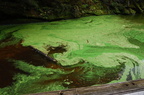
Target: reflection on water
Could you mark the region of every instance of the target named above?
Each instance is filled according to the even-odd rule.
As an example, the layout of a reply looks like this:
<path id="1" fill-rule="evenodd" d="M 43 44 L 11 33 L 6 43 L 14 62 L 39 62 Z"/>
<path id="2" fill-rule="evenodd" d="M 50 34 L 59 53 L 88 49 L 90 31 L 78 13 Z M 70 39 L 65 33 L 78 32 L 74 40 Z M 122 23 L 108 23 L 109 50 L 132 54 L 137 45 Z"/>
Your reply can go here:
<path id="1" fill-rule="evenodd" d="M 122 15 L 119 17 L 123 17 L 121 18 L 125 19 L 131 22 L 132 24 L 133 22 L 136 23 L 134 22 L 139 23 L 143 23 L 144 25 L 144 15 L 142 14 L 139 14 L 135 15 L 126 15 L 128 16 Z"/>

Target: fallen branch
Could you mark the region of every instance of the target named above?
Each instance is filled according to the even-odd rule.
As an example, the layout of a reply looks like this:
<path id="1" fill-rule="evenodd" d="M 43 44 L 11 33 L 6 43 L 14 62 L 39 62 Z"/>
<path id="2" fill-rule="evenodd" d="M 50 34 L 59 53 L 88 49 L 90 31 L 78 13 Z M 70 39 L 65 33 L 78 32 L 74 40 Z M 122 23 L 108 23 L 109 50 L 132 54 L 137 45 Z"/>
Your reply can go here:
<path id="1" fill-rule="evenodd" d="M 31 48 L 36 52 L 41 55 L 48 60 L 53 61 L 51 62 L 57 63 L 57 60 L 47 55 L 41 51 L 37 49 L 32 46 L 28 46 Z"/>

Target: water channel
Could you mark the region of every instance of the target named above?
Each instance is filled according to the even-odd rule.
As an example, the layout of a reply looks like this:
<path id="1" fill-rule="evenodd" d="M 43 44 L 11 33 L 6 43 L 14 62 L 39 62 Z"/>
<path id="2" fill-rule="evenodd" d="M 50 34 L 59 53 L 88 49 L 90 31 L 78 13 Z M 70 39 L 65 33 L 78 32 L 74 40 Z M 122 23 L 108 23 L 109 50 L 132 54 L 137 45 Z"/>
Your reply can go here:
<path id="1" fill-rule="evenodd" d="M 140 15 L 127 16 L 115 15 L 106 15 L 104 16 L 94 16 L 86 17 L 75 19 L 47 22 L 31 23 L 25 24 L 21 24 L 1 25 L 0 28 L 0 95 L 17 95 L 50 91 L 62 90 L 71 88 L 82 87 L 112 83 L 122 82 L 131 80 L 144 79 L 143 67 L 144 69 L 144 17 Z"/>

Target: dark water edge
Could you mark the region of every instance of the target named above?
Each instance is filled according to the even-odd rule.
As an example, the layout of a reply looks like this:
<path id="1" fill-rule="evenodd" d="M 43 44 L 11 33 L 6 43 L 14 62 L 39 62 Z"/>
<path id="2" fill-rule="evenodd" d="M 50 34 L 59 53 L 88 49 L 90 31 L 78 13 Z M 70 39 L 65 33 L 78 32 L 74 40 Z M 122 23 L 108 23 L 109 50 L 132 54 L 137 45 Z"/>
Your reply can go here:
<path id="1" fill-rule="evenodd" d="M 10 19 L 6 18 L 8 19 L 0 19 L 0 25 L 8 25 L 21 24 L 33 23 L 46 22 L 46 20 L 39 19 L 25 18 L 14 18 Z"/>
<path id="2" fill-rule="evenodd" d="M 131 22 L 132 23 L 139 23 L 144 24 L 144 14 L 138 14 L 134 15 L 119 15 L 120 17 Z"/>
<path id="3" fill-rule="evenodd" d="M 8 19 L 0 19 L 0 25 L 7 25 L 22 24 L 34 23 L 47 22 L 58 21 L 63 20 L 67 20 L 65 19 L 61 19 L 53 20 L 49 21 L 51 20 L 38 19 L 34 18 L 36 19 L 32 18 L 14 18 L 10 19 L 6 18 Z M 143 21 L 144 19 L 144 14 L 136 14 L 134 15 L 116 15 L 118 16 L 119 16 L 124 19 L 131 21 L 131 22 L 144 23 Z M 78 18 L 71 18 L 74 19 L 80 19 Z M 117 14 L 109 14 L 111 15 L 115 15 Z M 90 15 L 93 16 L 95 15 Z"/>

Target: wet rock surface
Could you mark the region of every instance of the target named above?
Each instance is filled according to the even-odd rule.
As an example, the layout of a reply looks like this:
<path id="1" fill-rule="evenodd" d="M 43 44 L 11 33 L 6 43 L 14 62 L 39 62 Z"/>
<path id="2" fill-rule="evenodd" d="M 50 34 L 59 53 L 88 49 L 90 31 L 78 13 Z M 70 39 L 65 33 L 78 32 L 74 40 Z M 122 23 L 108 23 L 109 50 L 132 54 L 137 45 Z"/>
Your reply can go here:
<path id="1" fill-rule="evenodd" d="M 32 18 L 50 20 L 55 20 L 73 18 L 80 17 L 90 15 L 94 15 L 113 14 L 130 14 L 143 13 L 144 6 L 144 2 L 141 0 L 101 0 L 24 0 L 26 1 L 16 0 L 11 1 L 9 0 L 1 0 L 0 3 L 0 11 L 1 15 L 0 18 L 6 17 L 6 19 L 11 18 Z"/>

